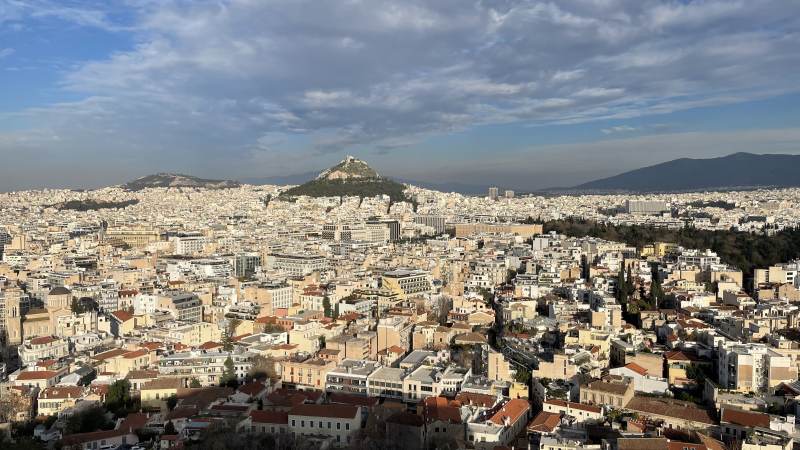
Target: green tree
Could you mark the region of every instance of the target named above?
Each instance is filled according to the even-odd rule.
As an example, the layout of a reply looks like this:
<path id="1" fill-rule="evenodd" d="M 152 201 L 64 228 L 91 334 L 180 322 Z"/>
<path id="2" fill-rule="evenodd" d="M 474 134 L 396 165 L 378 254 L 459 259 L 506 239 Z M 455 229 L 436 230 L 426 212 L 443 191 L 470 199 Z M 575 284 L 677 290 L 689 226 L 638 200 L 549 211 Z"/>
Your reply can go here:
<path id="1" fill-rule="evenodd" d="M 107 409 L 117 417 L 126 416 L 133 405 L 133 400 L 130 394 L 130 382 L 126 380 L 118 380 L 110 385 L 106 398 L 105 404 Z"/>
<path id="2" fill-rule="evenodd" d="M 194 378 L 193 377 L 190 381 L 189 387 L 192 388 L 198 388 L 202 387 L 201 384 L 198 379 Z"/>
<path id="3" fill-rule="evenodd" d="M 173 394 L 168 397 L 166 402 L 168 410 L 171 411 L 177 406 L 178 400 L 177 396 Z"/>
<path id="4" fill-rule="evenodd" d="M 223 349 L 228 352 L 232 351 L 234 347 L 234 339 L 236 330 L 241 322 L 239 319 L 234 318 L 229 320 L 228 324 L 222 338 Z"/>
<path id="5" fill-rule="evenodd" d="M 238 379 L 235 371 L 235 367 L 232 357 L 228 356 L 224 363 L 224 370 L 222 375 L 220 379 L 220 385 L 223 386 L 233 387 L 234 388 L 238 386 Z"/>
<path id="6" fill-rule="evenodd" d="M 328 295 L 325 295 L 323 299 L 323 308 L 325 317 L 332 317 L 332 311 L 330 299 Z"/>

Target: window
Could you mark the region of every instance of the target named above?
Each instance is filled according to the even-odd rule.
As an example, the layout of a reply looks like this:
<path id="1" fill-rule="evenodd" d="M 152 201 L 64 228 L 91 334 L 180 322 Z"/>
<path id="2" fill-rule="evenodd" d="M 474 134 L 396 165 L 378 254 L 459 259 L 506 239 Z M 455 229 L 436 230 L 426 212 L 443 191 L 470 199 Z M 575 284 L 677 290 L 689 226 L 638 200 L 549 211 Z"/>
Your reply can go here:
<path id="1" fill-rule="evenodd" d="M 340 430 L 341 428 L 341 423 L 337 422 L 337 430 Z"/>
<path id="2" fill-rule="evenodd" d="M 346 430 L 350 430 L 350 425 L 348 422 L 346 425 Z"/>

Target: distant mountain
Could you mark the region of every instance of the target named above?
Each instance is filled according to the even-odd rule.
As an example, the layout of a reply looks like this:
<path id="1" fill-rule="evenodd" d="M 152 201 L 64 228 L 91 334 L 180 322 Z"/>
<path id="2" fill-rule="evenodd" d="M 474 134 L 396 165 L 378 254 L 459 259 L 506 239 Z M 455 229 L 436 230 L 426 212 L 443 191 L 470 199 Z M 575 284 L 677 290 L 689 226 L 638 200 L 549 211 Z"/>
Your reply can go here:
<path id="1" fill-rule="evenodd" d="M 691 190 L 754 187 L 768 186 L 773 187 L 787 187 L 800 186 L 800 155 L 735 153 L 724 157 L 701 159 L 683 158 L 634 170 L 610 177 L 593 181 L 576 186 L 572 190 L 653 192 L 660 191 L 687 191 Z"/>
<path id="2" fill-rule="evenodd" d="M 405 185 L 381 176 L 365 162 L 348 155 L 342 162 L 321 172 L 317 177 L 312 180 L 283 192 L 281 197 L 294 197 L 304 195 L 314 197 L 348 196 L 369 197 L 380 195 L 387 195 L 394 201 L 409 201 L 404 193 Z"/>
<path id="3" fill-rule="evenodd" d="M 227 180 L 218 180 L 204 179 L 188 175 L 168 173 L 157 173 L 159 174 L 150 175 L 136 179 L 124 185 L 125 188 L 132 191 L 137 191 L 149 188 L 165 188 L 169 187 L 190 188 L 222 189 L 239 187 L 241 185 L 239 182 Z"/>
<path id="4" fill-rule="evenodd" d="M 484 194 L 490 185 L 474 185 L 455 182 L 432 182 L 401 178 L 397 178 L 396 181 L 406 184 L 443 192 L 455 192 L 463 194 Z M 240 181 L 245 184 L 258 185 L 299 185 L 315 179 L 319 175 L 319 171 L 280 176 L 240 178 Z"/>

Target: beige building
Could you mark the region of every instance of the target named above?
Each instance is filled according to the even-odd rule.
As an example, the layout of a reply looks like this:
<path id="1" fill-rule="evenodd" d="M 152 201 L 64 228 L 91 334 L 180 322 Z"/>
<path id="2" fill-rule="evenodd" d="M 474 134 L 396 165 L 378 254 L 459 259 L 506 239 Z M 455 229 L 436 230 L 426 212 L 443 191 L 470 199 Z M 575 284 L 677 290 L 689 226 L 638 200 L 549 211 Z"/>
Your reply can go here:
<path id="1" fill-rule="evenodd" d="M 84 388 L 80 386 L 54 386 L 43 389 L 39 394 L 37 402 L 38 410 L 39 415 L 49 416 L 58 414 L 69 408 L 74 407 L 76 403 L 84 396 Z"/>
<path id="2" fill-rule="evenodd" d="M 511 368 L 510 362 L 505 357 L 502 353 L 490 349 L 488 354 L 487 369 L 487 376 L 489 380 L 496 381 L 504 381 L 511 382 L 514 380 L 515 370 Z"/>
<path id="3" fill-rule="evenodd" d="M 304 359 L 291 359 L 287 360 L 282 363 L 281 378 L 284 387 L 293 387 L 300 390 L 309 389 L 321 390 L 325 388 L 327 376 L 328 372 L 336 368 L 336 362 L 322 359 L 309 357 Z"/>
<path id="4" fill-rule="evenodd" d="M 603 379 L 592 381 L 587 385 L 581 386 L 580 393 L 581 403 L 595 405 L 606 405 L 615 408 L 624 408 L 634 396 L 634 382 L 628 377 L 609 376 Z"/>

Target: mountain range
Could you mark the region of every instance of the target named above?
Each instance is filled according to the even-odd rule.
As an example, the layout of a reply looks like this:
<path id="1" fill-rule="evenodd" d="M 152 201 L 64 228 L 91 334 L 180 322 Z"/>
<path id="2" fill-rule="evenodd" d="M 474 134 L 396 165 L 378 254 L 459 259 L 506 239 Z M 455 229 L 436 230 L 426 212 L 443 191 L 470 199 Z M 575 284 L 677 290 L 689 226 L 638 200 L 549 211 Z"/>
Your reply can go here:
<path id="1" fill-rule="evenodd" d="M 582 191 L 617 191 L 650 192 L 687 191 L 705 189 L 745 188 L 762 187 L 787 187 L 800 186 L 800 155 L 776 154 L 756 154 L 740 152 L 722 157 L 703 159 L 682 158 L 626 172 L 610 177 L 584 183 L 571 189 Z"/>
<path id="2" fill-rule="evenodd" d="M 189 175 L 170 173 L 160 173 L 146 176 L 145 176 L 129 182 L 124 185 L 124 188 L 131 191 L 137 191 L 149 188 L 166 188 L 170 187 L 177 188 L 193 188 L 222 189 L 239 187 L 242 184 L 236 181 L 204 179 Z"/>
<path id="3" fill-rule="evenodd" d="M 544 189 L 538 191 L 544 193 L 609 192 L 674 192 L 698 190 L 765 187 L 789 187 L 800 186 L 800 155 L 736 153 L 727 156 L 703 159 L 683 158 L 633 170 L 609 177 L 587 182 L 573 187 Z M 342 195 L 365 196 L 385 194 L 396 200 L 405 199 L 403 183 L 444 192 L 458 192 L 464 194 L 486 194 L 489 184 L 476 185 L 453 182 L 426 182 L 408 179 L 393 180 L 380 175 L 364 161 L 349 156 L 339 164 L 319 172 L 308 172 L 290 175 L 258 178 L 246 178 L 239 181 L 202 179 L 194 176 L 170 173 L 161 173 L 140 178 L 127 183 L 124 188 L 134 191 L 152 187 L 178 187 L 220 189 L 237 187 L 243 184 L 297 185 L 284 192 L 284 196 L 310 195 L 315 196 L 338 196 Z"/>

